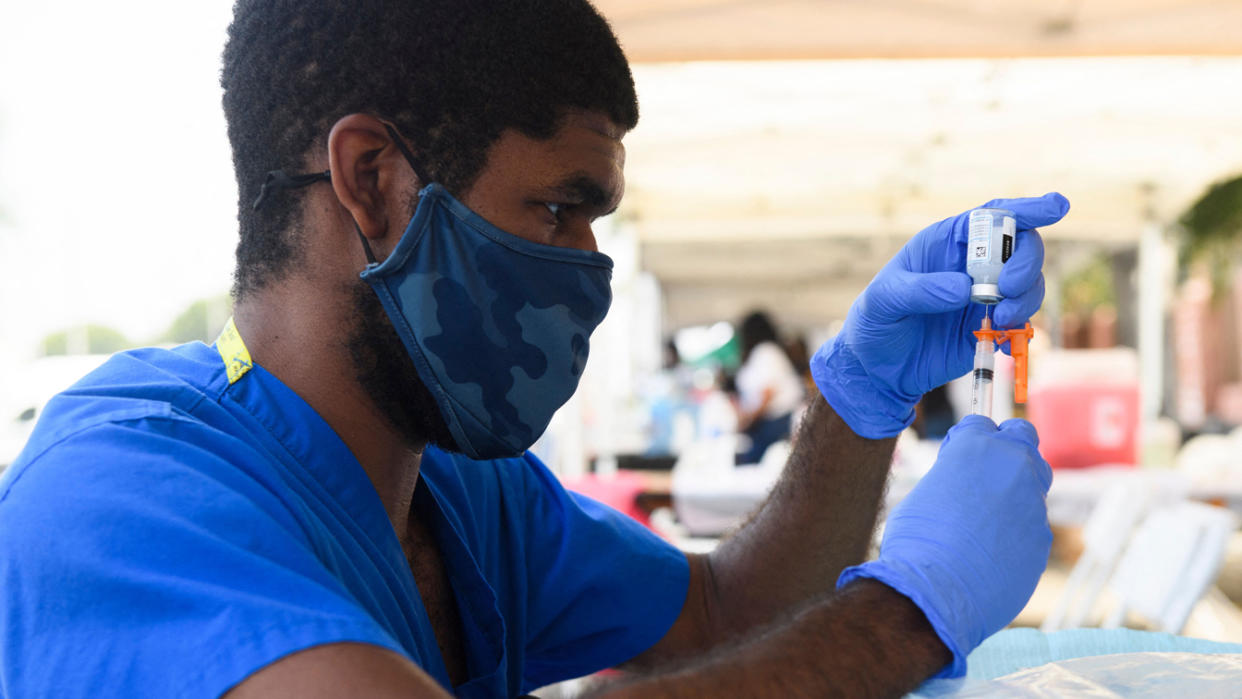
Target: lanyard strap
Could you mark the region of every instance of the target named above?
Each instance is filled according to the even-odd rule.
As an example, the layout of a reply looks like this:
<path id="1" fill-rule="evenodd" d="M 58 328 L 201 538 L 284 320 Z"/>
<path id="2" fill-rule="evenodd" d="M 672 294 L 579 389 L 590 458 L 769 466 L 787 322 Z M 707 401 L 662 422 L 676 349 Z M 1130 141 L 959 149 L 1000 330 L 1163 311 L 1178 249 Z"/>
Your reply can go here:
<path id="1" fill-rule="evenodd" d="M 250 354 L 236 327 L 233 317 L 230 316 L 215 343 L 216 348 L 225 365 L 230 386 L 237 381 L 249 371 L 253 366 Z"/>

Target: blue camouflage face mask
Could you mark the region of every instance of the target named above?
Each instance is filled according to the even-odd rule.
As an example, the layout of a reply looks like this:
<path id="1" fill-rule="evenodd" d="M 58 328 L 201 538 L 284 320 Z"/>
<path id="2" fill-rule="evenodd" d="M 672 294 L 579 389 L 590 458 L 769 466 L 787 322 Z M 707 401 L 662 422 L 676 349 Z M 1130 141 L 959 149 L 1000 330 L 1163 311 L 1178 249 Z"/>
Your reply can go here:
<path id="1" fill-rule="evenodd" d="M 462 452 L 476 460 L 521 454 L 544 432 L 553 414 L 575 391 L 588 356 L 588 338 L 610 308 L 612 259 L 602 253 L 538 244 L 503 231 L 471 210 L 434 182 L 423 189 L 414 215 L 393 252 L 381 263 L 376 262 L 365 238 L 361 238 L 370 262 L 360 277 L 374 289 L 421 378 L 435 399 L 447 425 Z M 390 133 L 421 182 L 429 182 L 391 126 Z"/>

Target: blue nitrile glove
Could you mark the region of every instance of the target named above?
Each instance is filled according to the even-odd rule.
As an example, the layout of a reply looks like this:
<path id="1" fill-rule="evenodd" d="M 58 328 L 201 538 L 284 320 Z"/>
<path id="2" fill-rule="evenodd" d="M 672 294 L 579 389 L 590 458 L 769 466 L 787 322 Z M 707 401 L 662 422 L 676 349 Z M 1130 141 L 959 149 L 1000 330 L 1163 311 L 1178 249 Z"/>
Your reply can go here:
<path id="1" fill-rule="evenodd" d="M 1018 419 L 1007 420 L 999 429 L 986 417 L 971 415 L 951 429 L 940 450 L 936 464 L 888 517 L 878 560 L 845 569 L 837 583 L 838 588 L 860 577 L 874 578 L 910 598 L 922 610 L 937 634 L 953 654 L 953 661 L 936 676 L 959 677 L 965 673 L 967 655 L 987 637 L 1005 627 L 1025 606 L 1047 564 L 1052 538 L 1044 499 L 1053 478 L 1050 467 L 1037 451 L 1038 436 L 1029 422 Z"/>
<path id="2" fill-rule="evenodd" d="M 878 274 L 851 307 L 841 333 L 818 350 L 811 362 L 812 376 L 828 403 L 859 436 L 874 439 L 896 436 L 914 420 L 914 406 L 923 394 L 971 371 L 976 340 L 970 333 L 980 327 L 985 307 L 968 301 L 971 279 L 965 271 L 969 211 L 922 229 Z M 1044 295 L 1042 239 L 1034 227 L 1053 224 L 1065 215 L 1070 205 L 1062 195 L 1052 192 L 1042 197 L 992 200 L 983 206 L 1009 209 L 1015 213 L 1017 232 L 1012 256 L 1002 269 L 997 285 L 1005 298 L 993 310 L 993 326 L 1003 329 L 1021 326 L 1038 310 Z"/>

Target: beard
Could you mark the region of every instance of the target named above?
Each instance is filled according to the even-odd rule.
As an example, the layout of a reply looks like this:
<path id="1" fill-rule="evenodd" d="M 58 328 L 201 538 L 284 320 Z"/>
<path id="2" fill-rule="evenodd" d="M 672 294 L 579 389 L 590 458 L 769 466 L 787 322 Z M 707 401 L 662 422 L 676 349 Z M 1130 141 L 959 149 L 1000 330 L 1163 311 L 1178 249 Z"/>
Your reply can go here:
<path id="1" fill-rule="evenodd" d="M 375 293 L 365 282 L 356 279 L 350 288 L 355 324 L 346 343 L 354 366 L 355 378 L 389 424 L 410 447 L 420 451 L 427 442 L 449 451 L 460 452 L 432 394 L 418 375 L 414 365 Z"/>

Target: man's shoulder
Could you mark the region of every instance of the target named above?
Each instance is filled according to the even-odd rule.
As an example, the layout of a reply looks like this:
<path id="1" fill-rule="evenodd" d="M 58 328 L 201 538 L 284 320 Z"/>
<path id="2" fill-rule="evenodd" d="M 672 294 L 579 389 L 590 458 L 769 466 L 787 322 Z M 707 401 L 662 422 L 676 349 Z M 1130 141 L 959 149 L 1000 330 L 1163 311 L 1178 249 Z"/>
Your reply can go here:
<path id="1" fill-rule="evenodd" d="M 203 346 L 170 350 L 141 350 L 116 357 L 60 395 L 46 408 L 32 442 L 0 481 L 0 577 L 12 590 L 0 599 L 0 619 L 35 619 L 38 625 L 10 623 L 1 671 L 21 695 L 59 696 L 58 688 L 104 687 L 103 695 L 216 696 L 267 662 L 308 647 L 350 640 L 403 651 L 395 636 L 405 609 L 398 601 L 400 548 L 394 537 L 387 547 L 342 515 L 355 512 L 334 499 L 337 494 L 283 468 L 293 462 L 270 436 L 265 442 L 252 417 L 217 385 L 213 370 L 224 365 L 213 348 Z M 383 509 L 376 501 L 374 521 L 384 521 Z"/>
<path id="2" fill-rule="evenodd" d="M 282 522 L 282 531 L 299 531 L 292 503 L 301 502 L 289 486 L 278 456 L 253 434 L 244 414 L 223 406 L 209 370 L 203 365 L 203 347 L 198 349 L 142 350 L 118 355 L 49 402 L 24 450 L 0 477 L 0 528 L 15 539 L 0 555 L 18 555 L 13 548 L 47 534 L 20 522 L 43 522 L 62 539 L 86 546 L 99 545 L 98 536 L 113 537 L 120 522 L 156 541 L 186 522 L 225 519 L 244 531 L 260 520 Z"/>
<path id="3" fill-rule="evenodd" d="M 206 392 L 220 393 L 227 384 L 223 362 L 218 352 L 212 347 L 198 341 L 170 348 L 150 347 L 131 350 L 115 354 L 64 392 L 69 395 L 91 395 L 99 397 L 142 397 L 164 399 L 184 398 L 187 393 L 202 394 Z"/>
<path id="4" fill-rule="evenodd" d="M 175 425 L 198 424 L 204 426 L 199 405 L 216 401 L 226 382 L 218 356 L 210 347 L 198 343 L 170 349 L 150 348 L 118 353 L 47 402 L 25 447 L 6 473 L 6 482 L 30 463 L 44 458 L 49 452 L 72 442 L 91 441 L 99 460 L 106 460 L 120 453 L 109 446 L 120 447 L 125 440 L 117 438 L 119 431 L 105 428 L 125 425 L 129 435 L 139 432 L 156 433 L 173 429 Z M 209 360 L 215 354 L 214 364 Z"/>

